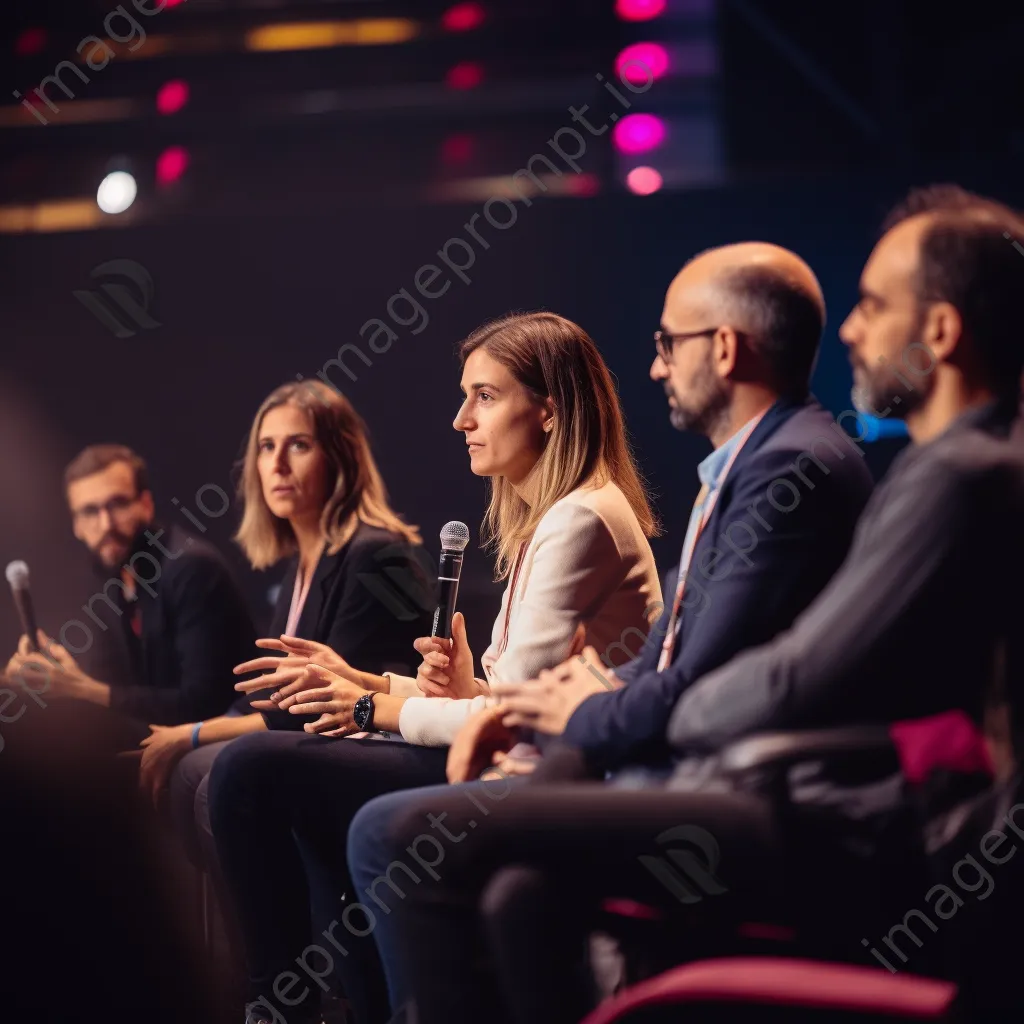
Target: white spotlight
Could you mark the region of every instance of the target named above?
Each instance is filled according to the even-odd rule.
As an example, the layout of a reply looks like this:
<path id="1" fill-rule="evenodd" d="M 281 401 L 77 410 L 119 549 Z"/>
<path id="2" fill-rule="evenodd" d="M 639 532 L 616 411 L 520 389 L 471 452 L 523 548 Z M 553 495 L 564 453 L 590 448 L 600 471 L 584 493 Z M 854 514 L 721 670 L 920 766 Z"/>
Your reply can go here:
<path id="1" fill-rule="evenodd" d="M 115 171 L 106 175 L 98 187 L 96 200 L 99 207 L 104 213 L 115 214 L 123 212 L 131 206 L 137 196 L 137 185 L 133 176 L 125 171 Z"/>

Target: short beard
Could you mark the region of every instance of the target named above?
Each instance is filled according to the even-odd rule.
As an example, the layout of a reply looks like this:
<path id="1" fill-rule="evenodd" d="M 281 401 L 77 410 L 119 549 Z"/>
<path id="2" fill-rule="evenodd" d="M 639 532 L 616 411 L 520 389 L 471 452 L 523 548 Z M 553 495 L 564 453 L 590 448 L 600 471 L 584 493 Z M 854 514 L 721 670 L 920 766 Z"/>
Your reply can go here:
<path id="1" fill-rule="evenodd" d="M 866 367 L 861 368 L 861 383 L 853 386 L 851 397 L 855 408 L 858 413 L 880 419 L 893 419 L 902 420 L 922 406 L 931 394 L 934 384 L 933 367 L 927 372 L 914 368 L 915 364 L 910 346 L 919 346 L 919 342 L 912 338 L 899 352 L 899 365 L 889 364 L 879 365 L 869 374 Z M 916 325 L 913 335 L 918 335 L 920 325 Z"/>
<path id="2" fill-rule="evenodd" d="M 99 577 L 106 578 L 112 575 L 119 575 L 119 570 L 127 563 L 138 548 L 144 531 L 148 524 L 142 524 L 127 541 L 127 551 L 124 559 L 112 565 L 106 564 L 95 550 L 90 549 L 89 554 L 93 570 Z"/>
<path id="3" fill-rule="evenodd" d="M 716 376 L 709 362 L 703 366 L 693 382 L 694 401 L 692 406 L 684 406 L 678 395 L 672 391 L 677 403 L 670 410 L 670 421 L 677 430 L 695 432 L 709 438 L 715 436 L 729 419 L 729 395 L 725 383 Z"/>

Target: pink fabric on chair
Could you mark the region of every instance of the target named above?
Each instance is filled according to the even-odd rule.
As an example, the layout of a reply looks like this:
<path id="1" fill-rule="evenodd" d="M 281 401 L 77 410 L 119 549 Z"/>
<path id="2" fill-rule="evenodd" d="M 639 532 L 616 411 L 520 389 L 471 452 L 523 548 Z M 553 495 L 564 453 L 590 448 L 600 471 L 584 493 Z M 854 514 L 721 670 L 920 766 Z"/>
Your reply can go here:
<path id="1" fill-rule="evenodd" d="M 980 729 L 963 711 L 955 710 L 926 718 L 894 723 L 890 726 L 889 733 L 898 752 L 903 773 L 909 782 L 916 785 L 924 784 L 932 770 L 943 769 L 967 774 L 974 773 L 994 774 L 990 754 Z"/>
<path id="2" fill-rule="evenodd" d="M 768 957 L 714 959 L 681 966 L 631 988 L 596 1008 L 581 1024 L 614 1024 L 627 1021 L 631 1012 L 654 1006 L 713 1002 L 776 1005 L 877 1014 L 902 1015 L 911 1020 L 944 1021 L 957 992 L 954 984 L 910 975 L 895 976 L 881 969 L 830 963 Z"/>

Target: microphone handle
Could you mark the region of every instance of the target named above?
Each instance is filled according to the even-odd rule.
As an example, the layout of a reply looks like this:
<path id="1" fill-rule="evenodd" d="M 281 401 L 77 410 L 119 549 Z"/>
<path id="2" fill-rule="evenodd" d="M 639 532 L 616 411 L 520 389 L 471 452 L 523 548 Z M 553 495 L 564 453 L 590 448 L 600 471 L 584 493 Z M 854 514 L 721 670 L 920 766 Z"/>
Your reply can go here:
<path id="1" fill-rule="evenodd" d="M 455 611 L 463 558 L 463 553 L 458 551 L 442 550 L 440 557 L 438 581 L 439 593 L 439 601 L 434 617 L 431 636 L 451 639 L 451 622 Z"/>
<path id="2" fill-rule="evenodd" d="M 29 640 L 30 650 L 36 653 L 40 651 L 37 640 L 38 630 L 30 589 L 26 588 L 12 588 L 12 594 L 23 629 Z"/>

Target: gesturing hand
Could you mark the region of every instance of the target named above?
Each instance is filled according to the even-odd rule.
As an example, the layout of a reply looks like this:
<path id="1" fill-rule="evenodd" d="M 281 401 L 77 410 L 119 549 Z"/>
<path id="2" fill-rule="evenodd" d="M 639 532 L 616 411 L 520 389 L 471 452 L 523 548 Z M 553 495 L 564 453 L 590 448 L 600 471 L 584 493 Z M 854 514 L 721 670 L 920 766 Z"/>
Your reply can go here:
<path id="1" fill-rule="evenodd" d="M 309 686 L 304 674 L 308 665 L 314 662 L 336 674 L 356 680 L 357 674 L 345 660 L 325 644 L 300 638 L 283 635 L 279 638 L 264 638 L 256 641 L 257 647 L 284 652 L 285 657 L 271 655 L 250 660 L 235 667 L 233 671 L 237 676 L 256 671 L 265 673 L 253 679 L 236 683 L 234 688 L 239 692 L 252 693 L 275 687 L 279 689 L 268 699 L 251 701 L 251 707 L 258 711 L 278 710 L 281 700 Z"/>
<path id="2" fill-rule="evenodd" d="M 302 678 L 287 689 L 294 691 L 270 707 L 296 714 L 320 714 L 319 720 L 304 725 L 304 731 L 330 737 L 339 737 L 358 731 L 353 716 L 354 707 L 358 698 L 369 692 L 349 680 L 318 665 L 310 664 L 305 669 Z"/>
<path id="3" fill-rule="evenodd" d="M 414 647 L 423 657 L 416 679 L 419 689 L 427 696 L 451 697 L 457 699 L 471 698 L 485 692 L 473 675 L 473 656 L 466 636 L 464 616 L 458 611 L 452 618 L 452 636 L 450 640 L 438 637 L 423 637 L 414 641 Z"/>
<path id="4" fill-rule="evenodd" d="M 618 682 L 613 673 L 602 665 L 594 648 L 588 647 L 579 655 L 571 657 L 553 670 L 543 671 L 537 679 L 516 683 L 492 683 L 491 692 L 499 698 L 504 724 L 509 727 L 528 727 L 548 735 L 557 736 L 563 733 L 570 718 L 582 702 L 593 694 L 606 692 L 615 688 Z"/>

